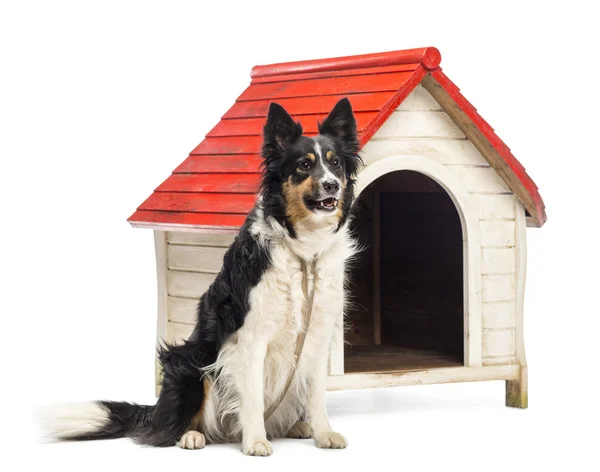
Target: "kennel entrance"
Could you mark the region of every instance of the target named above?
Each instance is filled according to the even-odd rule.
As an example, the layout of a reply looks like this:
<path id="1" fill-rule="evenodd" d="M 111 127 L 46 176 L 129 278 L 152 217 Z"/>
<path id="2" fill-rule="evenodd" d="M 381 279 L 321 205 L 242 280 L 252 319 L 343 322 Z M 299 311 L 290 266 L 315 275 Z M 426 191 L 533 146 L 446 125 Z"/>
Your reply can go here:
<path id="1" fill-rule="evenodd" d="M 352 304 L 347 313 L 348 328 L 345 335 L 344 373 L 386 372 L 460 366 L 464 365 L 464 305 L 462 228 L 459 215 L 451 198 L 441 186 L 431 178 L 415 171 L 397 171 L 382 176 L 367 187 L 358 198 L 353 228 L 363 249 L 352 266 L 349 275 L 351 286 Z"/>

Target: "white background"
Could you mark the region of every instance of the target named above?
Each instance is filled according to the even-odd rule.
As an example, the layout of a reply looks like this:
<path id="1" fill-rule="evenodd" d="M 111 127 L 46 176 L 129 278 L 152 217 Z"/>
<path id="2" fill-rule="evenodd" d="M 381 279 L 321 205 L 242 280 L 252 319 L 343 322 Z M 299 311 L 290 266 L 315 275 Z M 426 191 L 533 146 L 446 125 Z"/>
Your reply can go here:
<path id="1" fill-rule="evenodd" d="M 598 470 L 598 342 L 600 310 L 598 303 L 598 114 L 597 26 L 587 2 L 471 2 L 316 2 L 248 2 L 241 5 L 225 2 L 2 2 L 0 9 L 0 113 L 1 297 L 0 462 L 16 460 L 9 470 L 29 470 L 29 466 L 51 470 L 205 470 L 216 467 L 268 470 L 385 467 L 394 470 L 544 470 L 549 466 L 580 470 Z M 141 448 L 126 440 L 49 445 L 41 441 L 31 415 L 38 406 L 65 401 L 109 398 L 154 403 L 155 271 L 151 230 L 131 229 L 125 220 L 202 139 L 248 84 L 250 68 L 259 64 L 431 46 L 441 49 L 443 69 L 512 149 L 539 186 L 550 216 L 543 229 L 529 229 L 529 259 L 525 329 L 530 378 L 530 408 L 524 411 L 505 408 L 503 382 L 414 387 L 330 393 L 328 403 L 333 427 L 346 435 L 350 446 L 344 451 L 317 450 L 311 441 L 277 440 L 271 458 L 243 457 L 237 445 L 211 446 L 201 451 Z"/>

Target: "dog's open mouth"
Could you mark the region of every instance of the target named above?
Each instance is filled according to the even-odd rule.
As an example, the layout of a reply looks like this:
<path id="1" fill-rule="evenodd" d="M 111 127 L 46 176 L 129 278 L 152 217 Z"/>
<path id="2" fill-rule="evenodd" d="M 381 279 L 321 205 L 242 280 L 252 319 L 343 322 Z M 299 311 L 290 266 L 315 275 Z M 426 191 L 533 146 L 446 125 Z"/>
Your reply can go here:
<path id="1" fill-rule="evenodd" d="M 322 200 L 309 200 L 308 205 L 312 211 L 333 212 L 337 209 L 338 203 L 338 199 L 332 198 L 327 198 Z"/>

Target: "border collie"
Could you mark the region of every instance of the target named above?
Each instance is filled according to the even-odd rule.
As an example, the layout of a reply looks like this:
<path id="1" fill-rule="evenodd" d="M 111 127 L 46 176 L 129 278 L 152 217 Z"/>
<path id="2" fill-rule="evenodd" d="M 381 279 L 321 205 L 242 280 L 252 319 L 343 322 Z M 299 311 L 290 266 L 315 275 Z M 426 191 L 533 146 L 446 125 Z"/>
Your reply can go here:
<path id="1" fill-rule="evenodd" d="M 324 121 L 318 124 L 319 134 L 315 137 L 304 137 L 302 127 L 278 103 L 271 103 L 263 130 L 262 180 L 256 204 L 224 257 L 222 269 L 198 304 L 196 326 L 189 339 L 181 345 L 159 347 L 159 359 L 163 369 L 162 389 L 154 407 L 123 402 L 101 401 L 55 407 L 46 412 L 46 426 L 53 438 L 71 440 L 131 437 L 138 443 L 155 446 L 179 446 L 186 449 L 200 449 L 208 443 L 241 442 L 244 455 L 269 456 L 273 451 L 268 438 L 286 437 L 313 438 L 319 448 L 345 448 L 346 439 L 330 427 L 325 402 L 328 356 L 335 331 L 343 325 L 345 264 L 357 250 L 348 228 L 350 210 L 354 196 L 354 179 L 361 163 L 354 116 L 348 98 L 337 103 Z M 291 372 L 297 369 L 282 402 L 265 421 L 264 412 L 282 395 Z M 305 333 L 304 347 L 299 360 L 294 359 L 298 333 Z M 307 290 L 301 287 L 310 284 L 312 312 L 307 327 Z"/>

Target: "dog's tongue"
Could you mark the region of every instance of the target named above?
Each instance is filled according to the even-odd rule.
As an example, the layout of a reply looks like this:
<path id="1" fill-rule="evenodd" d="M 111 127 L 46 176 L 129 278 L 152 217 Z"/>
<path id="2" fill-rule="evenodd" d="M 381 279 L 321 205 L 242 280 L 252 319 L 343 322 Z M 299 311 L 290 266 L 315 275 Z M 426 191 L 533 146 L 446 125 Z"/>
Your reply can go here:
<path id="1" fill-rule="evenodd" d="M 326 199 L 321 202 L 322 206 L 328 209 L 330 209 L 334 208 L 335 204 L 335 200 L 333 198 L 330 198 Z"/>

